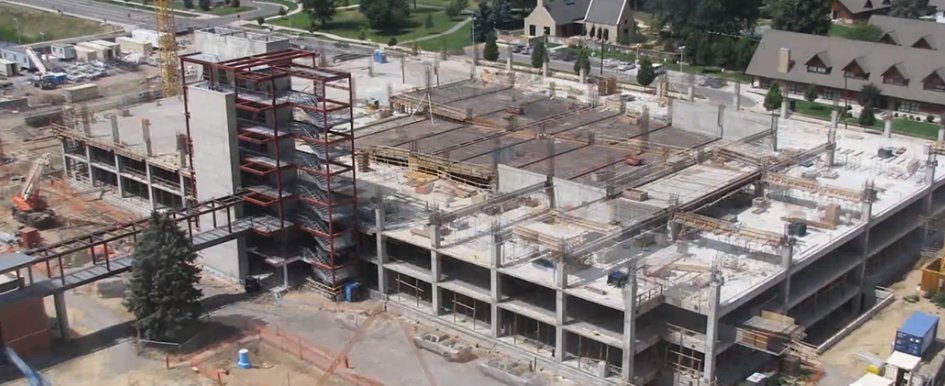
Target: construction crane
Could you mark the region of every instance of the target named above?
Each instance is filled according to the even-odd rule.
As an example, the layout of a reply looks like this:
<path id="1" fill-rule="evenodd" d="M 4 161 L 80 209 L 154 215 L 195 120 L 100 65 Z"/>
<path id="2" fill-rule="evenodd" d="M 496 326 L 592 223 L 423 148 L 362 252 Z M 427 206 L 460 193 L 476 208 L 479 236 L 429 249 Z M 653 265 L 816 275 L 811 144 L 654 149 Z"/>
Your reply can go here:
<path id="1" fill-rule="evenodd" d="M 179 61 L 177 53 L 176 28 L 173 8 L 174 0 L 155 0 L 154 5 L 159 43 L 159 52 L 160 56 L 159 60 L 161 72 L 163 93 L 164 97 L 168 97 L 177 96 L 180 92 L 179 65 Z"/>
<path id="2" fill-rule="evenodd" d="M 46 228 L 51 226 L 55 221 L 55 214 L 53 210 L 48 208 L 45 198 L 41 195 L 37 185 L 39 180 L 44 173 L 50 162 L 50 154 L 46 153 L 35 160 L 24 181 L 23 186 L 19 194 L 13 197 L 13 203 L 12 212 L 14 217 L 20 222 L 36 228 Z"/>

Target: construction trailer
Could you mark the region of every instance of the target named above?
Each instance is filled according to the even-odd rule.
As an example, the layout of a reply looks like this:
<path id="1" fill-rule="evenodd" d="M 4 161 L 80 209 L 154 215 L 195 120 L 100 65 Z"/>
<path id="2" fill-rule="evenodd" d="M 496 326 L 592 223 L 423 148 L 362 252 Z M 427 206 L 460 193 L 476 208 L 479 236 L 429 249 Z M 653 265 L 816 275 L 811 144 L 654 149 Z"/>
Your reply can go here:
<path id="1" fill-rule="evenodd" d="M 76 45 L 77 49 L 82 48 L 86 49 L 95 53 L 95 59 L 89 59 L 92 60 L 99 60 L 103 61 L 112 59 L 114 58 L 112 50 L 108 47 L 103 46 L 92 42 L 81 42 Z"/>
<path id="2" fill-rule="evenodd" d="M 63 89 L 63 95 L 67 103 L 76 103 L 100 97 L 98 85 L 94 83 L 89 83 L 87 84 L 74 86 Z"/>
<path id="3" fill-rule="evenodd" d="M 55 58 L 62 60 L 76 60 L 76 48 L 73 44 L 57 43 L 51 45 L 51 55 Z"/>
<path id="4" fill-rule="evenodd" d="M 153 51 L 153 47 L 149 41 L 125 37 L 117 37 L 116 41 L 120 46 L 120 50 L 125 53 L 134 53 L 142 55 L 148 55 Z"/>
<path id="5" fill-rule="evenodd" d="M 122 52 L 120 43 L 116 42 L 112 42 L 98 39 L 100 40 L 94 40 L 89 43 L 91 43 L 104 48 L 104 58 L 108 60 L 114 60 L 119 58 Z"/>
<path id="6" fill-rule="evenodd" d="M 102 59 L 100 56 L 100 51 L 86 46 L 79 45 L 75 46 L 76 61 L 86 63 Z"/>
<path id="7" fill-rule="evenodd" d="M 12 77 L 18 75 L 19 71 L 17 63 L 13 61 L 5 59 L 0 59 L 0 76 L 7 78 Z"/>

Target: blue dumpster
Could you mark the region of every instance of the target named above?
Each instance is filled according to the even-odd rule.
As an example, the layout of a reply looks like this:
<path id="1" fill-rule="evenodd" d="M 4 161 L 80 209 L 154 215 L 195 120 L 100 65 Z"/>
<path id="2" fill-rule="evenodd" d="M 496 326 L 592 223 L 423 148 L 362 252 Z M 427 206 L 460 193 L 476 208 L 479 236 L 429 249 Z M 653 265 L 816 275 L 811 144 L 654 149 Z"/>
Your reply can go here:
<path id="1" fill-rule="evenodd" d="M 347 302 L 352 302 L 359 299 L 357 297 L 358 291 L 360 287 L 360 283 L 355 281 L 356 282 L 350 282 L 344 285 L 343 291 L 344 293 L 344 300 Z"/>

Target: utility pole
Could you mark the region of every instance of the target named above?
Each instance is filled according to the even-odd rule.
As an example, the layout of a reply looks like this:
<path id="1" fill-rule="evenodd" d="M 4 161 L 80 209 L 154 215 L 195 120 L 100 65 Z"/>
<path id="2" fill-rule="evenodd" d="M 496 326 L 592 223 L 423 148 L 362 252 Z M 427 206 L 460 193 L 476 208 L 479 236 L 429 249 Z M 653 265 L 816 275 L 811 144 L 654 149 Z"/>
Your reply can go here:
<path id="1" fill-rule="evenodd" d="M 600 59 L 599 57 L 600 65 L 600 77 L 603 78 L 604 74 L 603 75 L 604 68 L 604 64 L 603 60 L 604 60 L 605 47 L 605 43 L 603 39 L 601 37 L 600 44 L 601 42 Z"/>

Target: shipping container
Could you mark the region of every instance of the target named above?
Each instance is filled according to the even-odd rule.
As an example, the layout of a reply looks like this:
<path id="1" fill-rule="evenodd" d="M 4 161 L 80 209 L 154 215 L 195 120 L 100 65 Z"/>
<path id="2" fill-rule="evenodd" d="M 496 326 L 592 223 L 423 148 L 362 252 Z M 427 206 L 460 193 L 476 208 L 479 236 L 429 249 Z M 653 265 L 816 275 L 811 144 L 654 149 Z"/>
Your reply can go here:
<path id="1" fill-rule="evenodd" d="M 939 319 L 938 316 L 926 314 L 916 310 L 910 317 L 897 331 L 893 350 L 919 357 L 921 357 L 931 345 L 935 341 Z"/>

